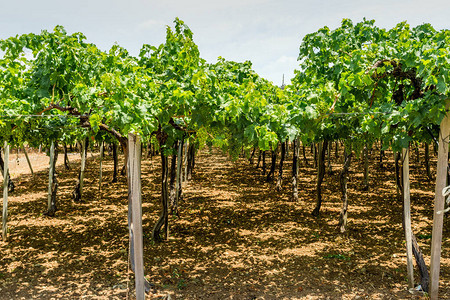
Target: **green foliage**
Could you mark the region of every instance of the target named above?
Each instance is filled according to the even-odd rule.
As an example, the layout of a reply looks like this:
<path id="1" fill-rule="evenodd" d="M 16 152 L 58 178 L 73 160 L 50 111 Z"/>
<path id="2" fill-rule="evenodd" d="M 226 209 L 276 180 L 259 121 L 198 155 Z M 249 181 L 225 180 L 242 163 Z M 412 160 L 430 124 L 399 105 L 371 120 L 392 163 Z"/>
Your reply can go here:
<path id="1" fill-rule="evenodd" d="M 329 259 L 348 260 L 346 261 L 350 260 L 350 257 L 348 257 L 342 254 L 328 254 L 323 257 Z"/>
<path id="2" fill-rule="evenodd" d="M 440 122 L 444 115 L 444 104 L 450 95 L 448 86 L 449 74 L 449 50 L 450 30 L 435 31 L 431 25 L 425 24 L 412 28 L 406 23 L 401 23 L 389 30 L 376 27 L 374 20 L 367 20 L 354 24 L 350 20 L 344 19 L 340 27 L 334 30 L 325 27 L 305 36 L 299 50 L 300 68 L 288 89 L 293 94 L 291 107 L 298 107 L 293 120 L 309 138 L 323 139 L 342 138 L 369 142 L 375 139 L 382 139 L 384 146 L 389 145 L 397 152 L 411 141 L 427 138 L 424 134 L 424 129 Z M 329 117 L 333 112 L 340 117 Z"/>
<path id="3" fill-rule="evenodd" d="M 219 57 L 216 63 L 208 64 L 201 57 L 192 32 L 186 24 L 177 18 L 173 27 L 167 27 L 165 42 L 158 46 L 144 44 L 137 58 L 132 56 L 125 49 L 116 44 L 108 51 L 102 51 L 88 42 L 82 33 L 69 34 L 59 25 L 51 32 L 43 31 L 39 34 L 25 34 L 0 41 L 0 48 L 4 54 L 0 58 L 0 132 L 3 138 L 13 144 L 37 144 L 57 140 L 68 142 L 91 135 L 103 140 L 107 136 L 100 130 L 107 129 L 124 137 L 131 131 L 143 135 L 143 143 L 159 143 L 164 151 L 171 151 L 174 142 L 183 138 L 203 144 L 217 145 L 234 156 L 243 148 L 258 147 L 262 150 L 274 149 L 280 142 L 298 137 L 305 142 L 339 139 L 349 139 L 356 151 L 366 144 L 380 138 L 385 146 L 398 151 L 413 141 L 430 140 L 430 131 L 434 134 L 445 113 L 444 105 L 449 96 L 450 30 L 436 31 L 429 23 L 412 28 L 404 22 L 389 30 L 377 27 L 372 19 L 354 24 L 351 20 L 344 19 L 340 27 L 332 30 L 328 26 L 305 36 L 299 48 L 299 68 L 291 84 L 283 89 L 260 77 L 253 70 L 250 62 L 232 62 Z M 38 118 L 30 115 L 44 115 Z"/>

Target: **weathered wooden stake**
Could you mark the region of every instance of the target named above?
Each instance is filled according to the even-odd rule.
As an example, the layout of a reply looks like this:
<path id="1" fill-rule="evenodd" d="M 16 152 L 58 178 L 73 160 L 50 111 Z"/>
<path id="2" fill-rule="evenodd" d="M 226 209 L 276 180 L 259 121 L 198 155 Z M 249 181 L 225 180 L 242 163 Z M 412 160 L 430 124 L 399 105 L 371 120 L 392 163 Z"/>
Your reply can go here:
<path id="1" fill-rule="evenodd" d="M 4 156 L 3 185 L 3 202 L 2 223 L 2 240 L 5 241 L 7 240 L 7 220 L 8 214 L 7 209 L 8 211 L 8 183 L 9 175 L 8 177 L 9 159 L 9 146 L 5 140 L 4 147 Z"/>
<path id="2" fill-rule="evenodd" d="M 363 189 L 368 191 L 369 187 L 369 151 L 367 143 L 364 146 L 363 152 L 364 166 L 364 184 Z"/>
<path id="3" fill-rule="evenodd" d="M 339 179 L 342 197 L 342 207 L 339 220 L 339 229 L 341 233 L 345 232 L 347 228 L 348 210 L 348 199 L 347 184 L 348 180 L 349 168 L 351 163 L 352 155 L 352 149 L 351 145 L 346 146 L 344 145 L 343 157 L 344 161 L 342 170 L 339 175 Z"/>
<path id="4" fill-rule="evenodd" d="M 104 143 L 105 142 L 101 141 L 100 146 L 100 155 L 99 172 L 99 189 L 100 199 L 102 196 L 102 167 L 104 152 Z"/>
<path id="5" fill-rule="evenodd" d="M 298 182 L 299 162 L 299 156 L 300 142 L 299 138 L 295 138 L 293 142 L 293 153 L 292 174 L 293 194 L 293 199 L 296 203 L 297 202 L 299 201 L 298 192 Z"/>
<path id="6" fill-rule="evenodd" d="M 408 288 L 414 288 L 414 269 L 413 264 L 412 241 L 412 229 L 411 222 L 410 199 L 410 191 L 409 168 L 409 149 L 405 147 L 402 151 L 403 161 L 403 179 L 404 211 L 405 234 L 406 246 L 407 265 L 408 283 Z"/>
<path id="7" fill-rule="evenodd" d="M 128 137 L 129 148 L 128 159 L 129 185 L 130 183 L 129 191 L 131 199 L 132 217 L 133 239 L 135 270 L 136 299 L 139 300 L 145 299 L 145 287 L 143 251 L 142 215 L 141 196 L 141 161 L 140 138 L 129 132 Z"/>
<path id="8" fill-rule="evenodd" d="M 50 152 L 50 156 L 49 175 L 48 196 L 48 210 L 49 212 L 52 211 L 52 204 L 51 206 L 52 200 L 52 191 L 53 181 L 53 177 L 54 169 L 53 171 L 54 166 L 55 152 L 55 144 L 53 140 L 51 143 Z"/>
<path id="9" fill-rule="evenodd" d="M 188 165 L 188 143 L 189 142 L 185 141 L 184 146 L 184 159 L 183 163 L 184 167 L 184 171 L 183 182 L 185 182 L 187 181 Z"/>
<path id="10" fill-rule="evenodd" d="M 180 195 L 180 191 L 182 187 L 182 167 L 183 155 L 182 157 L 183 151 L 183 140 L 179 141 L 177 162 L 176 177 L 175 200 L 176 212 L 178 208 L 179 199 Z"/>
<path id="11" fill-rule="evenodd" d="M 28 164 L 32 175 L 34 178 L 34 174 L 32 166 L 28 155 L 24 146 L 22 146 L 22 149 L 24 153 Z"/>
<path id="12" fill-rule="evenodd" d="M 332 142 L 328 143 L 327 154 L 328 163 L 327 170 L 328 168 L 328 173 L 330 174 L 332 173 L 331 160 L 331 153 L 330 155 L 332 143 L 330 143 Z"/>
<path id="13" fill-rule="evenodd" d="M 429 292 L 431 300 L 438 300 L 439 277 L 440 267 L 441 247 L 442 241 L 443 219 L 444 215 L 441 213 L 437 213 L 444 209 L 444 203 L 445 199 L 442 193 L 442 191 L 446 185 L 447 178 L 448 158 L 448 148 L 450 128 L 450 120 L 448 112 L 440 124 L 440 131 L 438 141 L 438 154 L 437 171 L 435 193 L 435 200 L 433 220 L 433 225 L 431 247 L 431 258 L 430 281 L 430 287 Z M 450 98 L 446 103 L 446 110 L 448 110 L 450 103 Z"/>
<path id="14" fill-rule="evenodd" d="M 83 139 L 81 143 L 82 153 L 81 162 L 80 181 L 80 196 L 82 195 L 83 191 L 83 185 L 85 168 L 86 160 L 86 139 Z"/>

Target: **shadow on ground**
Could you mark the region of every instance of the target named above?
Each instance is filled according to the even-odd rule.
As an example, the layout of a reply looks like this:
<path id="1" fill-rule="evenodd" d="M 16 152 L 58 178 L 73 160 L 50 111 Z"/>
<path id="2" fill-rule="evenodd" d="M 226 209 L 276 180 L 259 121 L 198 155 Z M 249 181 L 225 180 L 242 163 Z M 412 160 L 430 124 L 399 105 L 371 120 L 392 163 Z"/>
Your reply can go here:
<path id="1" fill-rule="evenodd" d="M 324 187 L 324 203 L 319 218 L 309 215 L 314 206 L 315 171 L 309 151 L 309 167 L 302 162 L 300 170 L 300 201 L 295 203 L 290 200 L 290 160 L 285 166 L 282 192 L 275 191 L 274 184 L 265 182 L 262 172 L 243 158 L 232 162 L 218 151 L 202 150 L 197 160 L 197 167 L 192 180 L 184 186 L 184 196 L 180 206 L 180 217 L 170 216 L 170 240 L 156 245 L 150 240 L 151 232 L 160 212 L 159 194 L 160 163 L 157 158 L 143 161 L 143 202 L 146 276 L 155 286 L 154 295 L 170 294 L 177 299 L 359 299 L 420 299 L 421 295 L 407 292 L 405 256 L 401 218 L 401 204 L 396 199 L 391 155 L 381 170 L 373 160 L 370 182 L 371 188 L 368 192 L 361 191 L 362 168 L 358 161 L 352 165 L 349 186 L 349 228 L 345 234 L 338 234 L 337 228 L 340 206 L 338 175 L 341 165 L 339 158 L 333 158 L 332 166 L 334 173 L 326 176 Z M 43 217 L 47 202 L 46 188 L 48 174 L 41 172 L 33 179 L 28 175 L 17 178 L 17 190 L 10 196 L 9 243 L 0 243 L 0 299 L 126 299 L 128 293 L 132 297 L 133 278 L 128 269 L 128 246 L 126 184 L 125 178 L 121 177 L 118 183 L 110 183 L 112 176 L 112 159 L 107 156 L 104 166 L 104 184 L 101 198 L 98 189 L 98 156 L 88 160 L 83 203 L 72 203 L 71 196 L 79 165 L 73 163 L 70 171 L 58 168 L 60 187 L 58 194 L 58 211 L 55 218 Z M 412 157 L 411 174 L 413 228 L 429 264 L 432 218 L 433 184 L 427 181 L 420 163 L 415 163 Z M 442 299 L 450 298 L 449 218 L 445 218 L 443 239 L 440 295 Z"/>

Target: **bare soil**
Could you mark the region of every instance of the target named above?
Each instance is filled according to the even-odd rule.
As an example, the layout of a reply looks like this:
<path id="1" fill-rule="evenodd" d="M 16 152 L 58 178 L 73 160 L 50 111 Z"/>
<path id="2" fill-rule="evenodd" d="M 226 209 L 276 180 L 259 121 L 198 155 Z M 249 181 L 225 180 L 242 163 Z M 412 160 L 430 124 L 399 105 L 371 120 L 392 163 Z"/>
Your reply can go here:
<path id="1" fill-rule="evenodd" d="M 156 244 L 151 241 L 151 233 L 160 211 L 160 159 L 144 159 L 142 172 L 144 229 L 145 248 L 144 252 L 147 277 L 155 286 L 148 298 L 195 299 L 427 299 L 423 294 L 407 292 L 405 247 L 402 226 L 402 205 L 396 198 L 392 153 L 387 152 L 388 163 L 381 169 L 375 160 L 379 151 L 373 151 L 370 169 L 370 190 L 362 191 L 362 165 L 357 159 L 352 163 L 349 184 L 349 225 L 346 234 L 339 234 L 337 228 L 341 204 L 338 176 L 342 166 L 342 155 L 337 159 L 332 153 L 332 174 L 326 174 L 323 190 L 324 203 L 319 218 L 311 216 L 315 200 L 316 173 L 308 149 L 309 165 L 301 161 L 299 182 L 300 202 L 291 202 L 291 161 L 286 162 L 282 192 L 277 192 L 273 183 L 266 183 L 262 171 L 243 158 L 233 161 L 216 149 L 203 149 L 198 155 L 192 180 L 184 184 L 184 195 L 180 207 L 180 217 L 170 217 L 170 236 L 167 242 Z M 119 182 L 112 184 L 112 157 L 107 155 L 104 162 L 104 182 L 100 193 L 98 180 L 99 154 L 89 154 L 82 203 L 73 203 L 71 194 L 76 181 L 79 164 L 79 154 L 70 153 L 71 170 L 64 170 L 62 154 L 58 160 L 58 210 L 54 218 L 43 216 L 47 204 L 48 157 L 41 153 L 30 153 L 35 175 L 33 179 L 23 154 L 12 153 L 10 157 L 11 175 L 17 188 L 9 197 L 9 239 L 0 243 L 0 299 L 133 299 L 134 278 L 128 267 L 127 192 L 125 177 L 119 177 Z M 419 163 L 413 152 L 411 159 L 411 188 L 413 229 L 429 266 L 433 205 L 434 183 L 427 180 L 424 169 L 422 151 Z M 440 287 L 440 299 L 450 299 L 450 218 L 445 218 L 442 248 Z"/>

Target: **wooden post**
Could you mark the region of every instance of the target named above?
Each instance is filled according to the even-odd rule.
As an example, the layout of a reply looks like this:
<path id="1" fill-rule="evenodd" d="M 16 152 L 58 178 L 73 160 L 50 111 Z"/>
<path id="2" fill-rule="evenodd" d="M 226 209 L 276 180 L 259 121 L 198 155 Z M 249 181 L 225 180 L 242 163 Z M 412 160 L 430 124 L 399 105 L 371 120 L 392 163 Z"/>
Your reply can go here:
<path id="1" fill-rule="evenodd" d="M 438 300 L 439 277 L 440 267 L 441 248 L 442 240 L 443 220 L 444 214 L 438 212 L 444 210 L 444 203 L 445 199 L 441 191 L 446 187 L 448 160 L 448 148 L 450 128 L 450 119 L 448 113 L 447 113 L 442 121 L 440 125 L 440 130 L 438 140 L 438 154 L 437 171 L 435 193 L 435 200 L 433 220 L 433 225 L 431 247 L 431 257 L 430 280 L 430 287 L 429 292 L 431 300 Z M 446 110 L 448 110 L 450 105 L 450 99 L 446 101 Z"/>
<path id="2" fill-rule="evenodd" d="M 101 141 L 100 148 L 100 152 L 99 175 L 99 191 L 100 197 L 101 199 L 102 187 L 102 167 L 104 151 L 104 143 L 105 142 Z"/>
<path id="3" fill-rule="evenodd" d="M 175 194 L 176 192 L 175 198 L 176 208 L 178 207 L 178 203 L 180 194 L 180 190 L 182 186 L 182 182 L 181 184 L 182 178 L 182 165 L 183 155 L 182 157 L 183 151 L 183 139 L 179 141 L 178 151 L 177 156 L 178 154 L 177 160 L 176 179 L 176 183 Z"/>
<path id="4" fill-rule="evenodd" d="M 189 142 L 185 141 L 184 146 L 184 163 L 183 161 L 184 169 L 184 177 L 183 182 L 185 182 L 187 181 L 188 165 L 188 143 Z"/>
<path id="5" fill-rule="evenodd" d="M 327 166 L 328 172 L 330 175 L 332 171 L 331 162 L 331 156 L 330 151 L 331 153 L 331 147 L 332 143 L 330 143 L 332 142 L 328 143 L 327 154 L 328 164 Z"/>
<path id="6" fill-rule="evenodd" d="M 345 232 L 347 227 L 348 211 L 348 190 L 347 186 L 348 180 L 349 168 L 351 163 L 352 155 L 352 149 L 351 144 L 346 146 L 344 144 L 343 159 L 344 161 L 342 170 L 339 175 L 339 180 L 342 197 L 342 207 L 339 220 L 339 229 L 341 233 Z"/>
<path id="7" fill-rule="evenodd" d="M 129 132 L 128 137 L 129 148 L 128 159 L 129 185 L 130 183 L 129 191 L 131 203 L 132 215 L 133 240 L 135 269 L 136 300 L 140 300 L 145 299 L 145 281 L 144 272 L 143 249 L 142 217 L 141 194 L 141 167 L 140 158 L 141 152 L 140 148 L 141 146 L 139 137 Z"/>
<path id="8" fill-rule="evenodd" d="M 369 188 L 369 160 L 368 155 L 369 157 L 369 151 L 367 143 L 365 143 L 363 151 L 364 165 L 364 190 L 368 190 Z"/>
<path id="9" fill-rule="evenodd" d="M 299 201 L 298 192 L 298 182 L 299 162 L 299 158 L 298 160 L 299 154 L 300 142 L 299 138 L 295 138 L 293 141 L 293 147 L 292 151 L 293 153 L 292 174 L 292 183 L 293 193 L 292 193 L 294 202 L 298 202 Z"/>
<path id="10" fill-rule="evenodd" d="M 412 228 L 411 223 L 410 200 L 410 191 L 409 168 L 409 148 L 405 148 L 402 150 L 403 162 L 403 178 L 404 212 L 405 233 L 406 247 L 407 264 L 408 284 L 408 288 L 414 288 L 414 271 L 413 264 L 412 241 Z"/>
<path id="11" fill-rule="evenodd" d="M 55 152 L 55 145 L 54 141 L 51 142 L 50 153 L 49 173 L 48 198 L 48 211 L 51 211 L 52 205 L 51 207 L 52 197 L 52 193 L 53 179 L 53 175 L 54 169 L 53 171 L 54 166 Z"/>
<path id="12" fill-rule="evenodd" d="M 81 149 L 82 147 L 81 156 L 81 162 L 80 179 L 80 196 L 82 195 L 83 189 L 84 174 L 86 161 L 86 139 L 83 139 L 81 143 Z"/>
<path id="13" fill-rule="evenodd" d="M 2 223 L 2 240 L 5 241 L 7 240 L 7 222 L 8 212 L 7 214 L 8 206 L 8 183 L 9 175 L 8 177 L 9 159 L 9 146 L 5 140 L 4 147 L 4 160 L 3 181 L 3 202 Z"/>
<path id="14" fill-rule="evenodd" d="M 396 192 L 397 200 L 400 200 L 400 186 L 401 184 L 399 180 L 400 176 L 399 172 L 399 165 L 398 163 L 400 159 L 400 155 L 399 152 L 395 151 L 394 153 L 395 171 L 396 188 Z"/>
<path id="15" fill-rule="evenodd" d="M 28 155 L 24 146 L 22 146 L 23 151 L 25 156 L 31 172 L 31 173 L 34 178 L 34 174 L 32 166 Z"/>

